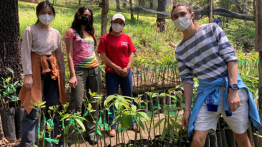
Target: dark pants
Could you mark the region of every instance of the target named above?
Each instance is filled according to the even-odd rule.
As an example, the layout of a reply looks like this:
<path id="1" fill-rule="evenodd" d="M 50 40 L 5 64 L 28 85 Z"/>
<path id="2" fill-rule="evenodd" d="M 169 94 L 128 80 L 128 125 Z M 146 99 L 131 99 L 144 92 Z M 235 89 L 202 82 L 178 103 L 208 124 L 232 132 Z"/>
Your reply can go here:
<path id="1" fill-rule="evenodd" d="M 125 78 L 118 75 L 116 74 L 118 73 L 106 73 L 106 82 L 107 92 L 107 96 L 115 94 L 118 94 L 119 85 L 120 83 L 121 92 L 122 90 L 122 95 L 125 96 L 133 97 L 132 92 L 133 88 L 132 77 L 133 74 L 131 70 L 128 74 L 127 78 L 126 76 Z M 113 107 L 110 107 L 110 110 L 111 114 L 109 116 L 109 125 L 112 125 L 111 128 L 114 129 L 116 128 L 116 124 L 112 124 L 112 123 L 114 119 L 114 111 Z M 135 120 L 134 122 L 133 120 L 133 126 L 137 125 L 136 124 Z M 131 104 L 134 105 L 133 100 L 131 100 Z"/>
<path id="2" fill-rule="evenodd" d="M 93 94 L 93 92 L 95 92 L 100 95 L 100 87 L 101 79 L 99 67 L 97 66 L 98 67 L 90 68 L 75 68 L 75 72 L 77 80 L 77 84 L 76 88 L 71 88 L 71 97 L 68 109 L 69 111 L 75 109 L 76 112 L 81 112 L 86 110 L 86 106 L 85 108 L 84 106 L 82 111 L 82 104 L 84 96 L 84 90 L 86 90 L 86 95 L 89 100 L 92 98 L 89 94 L 89 88 Z M 82 122 L 85 124 L 86 132 L 89 135 L 94 135 L 95 131 L 95 126 L 93 118 L 96 119 L 98 116 L 99 111 L 99 107 L 98 103 L 91 103 L 92 107 L 92 109 L 97 111 L 90 113 L 86 116 L 87 121 Z"/>
<path id="3" fill-rule="evenodd" d="M 32 110 L 29 115 L 25 110 L 22 124 L 22 131 L 20 147 L 25 147 L 26 143 L 29 143 L 29 147 L 34 147 L 35 142 L 38 132 L 38 122 L 39 122 L 36 116 L 37 113 L 39 113 L 39 110 L 33 109 Z M 51 79 L 50 74 L 50 72 L 48 73 L 41 74 L 41 89 L 42 87 L 41 100 L 43 95 L 44 95 L 46 103 L 46 110 L 45 115 L 47 121 L 50 117 L 49 113 L 48 115 L 49 106 L 51 106 L 60 105 L 59 98 L 58 81 L 56 80 Z M 56 114 L 53 121 L 54 121 L 54 136 L 55 138 L 58 132 L 59 122 L 60 120 L 59 115 L 56 111 Z M 51 138 L 53 135 L 52 133 L 52 135 Z"/>

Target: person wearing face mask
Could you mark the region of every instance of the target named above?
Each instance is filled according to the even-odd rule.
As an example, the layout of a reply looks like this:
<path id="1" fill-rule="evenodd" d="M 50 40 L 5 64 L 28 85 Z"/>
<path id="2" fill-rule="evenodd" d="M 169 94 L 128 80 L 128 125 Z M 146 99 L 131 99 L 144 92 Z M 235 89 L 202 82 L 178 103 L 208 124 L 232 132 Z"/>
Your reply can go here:
<path id="1" fill-rule="evenodd" d="M 133 87 L 131 66 L 133 62 L 134 58 L 134 53 L 136 50 L 129 36 L 122 33 L 122 31 L 125 25 L 125 17 L 120 14 L 115 14 L 112 19 L 110 28 L 109 33 L 101 37 L 97 51 L 106 65 L 105 69 L 106 73 L 106 80 L 107 96 L 117 94 L 119 86 L 120 85 L 123 96 L 127 96 L 132 97 L 132 89 Z M 116 136 L 116 124 L 112 124 L 114 117 L 114 111 L 112 107 L 110 109 L 111 114 L 109 116 L 109 123 L 111 126 L 111 130 L 109 133 L 110 136 Z M 139 131 L 136 125 L 135 121 L 133 121 L 133 125 L 132 130 Z M 133 101 L 132 102 L 133 105 Z"/>
<path id="2" fill-rule="evenodd" d="M 36 138 L 38 131 L 38 124 L 37 113 L 39 113 L 39 109 L 32 109 L 36 106 L 31 102 L 39 103 L 43 96 L 44 96 L 46 103 L 46 110 L 45 114 L 46 120 L 50 119 L 49 111 L 56 114 L 53 120 L 54 124 L 54 131 L 50 134 L 46 133 L 46 136 L 56 137 L 58 132 L 59 124 L 60 120 L 58 112 L 60 109 L 60 105 L 66 104 L 67 100 L 65 93 L 64 86 L 65 82 L 64 77 L 65 70 L 64 63 L 63 51 L 61 41 L 61 37 L 60 33 L 49 25 L 53 19 L 55 15 L 55 10 L 51 3 L 44 1 L 38 4 L 36 8 L 36 14 L 38 18 L 36 24 L 28 27 L 23 33 L 22 52 L 21 56 L 22 60 L 23 71 L 25 76 L 24 83 L 18 96 L 21 101 L 23 106 L 25 110 L 23 119 L 22 124 L 22 130 L 20 147 L 25 147 L 27 142 L 29 145 L 29 147 L 33 147 L 35 143 Z M 51 106 L 58 106 L 59 106 L 57 112 L 53 112 L 48 108 Z M 49 147 L 53 145 L 47 142 L 46 141 L 46 146 Z"/>
<path id="3" fill-rule="evenodd" d="M 215 23 L 206 24 L 202 26 L 195 25 L 194 20 L 194 13 L 190 7 L 185 4 L 179 4 L 175 6 L 170 14 L 176 28 L 183 33 L 183 39 L 177 47 L 175 52 L 178 66 L 183 84 L 185 95 L 185 112 L 182 121 L 182 125 L 186 128 L 188 128 L 188 137 L 191 138 L 193 134 L 192 147 L 204 147 L 205 141 L 209 130 L 216 130 L 217 123 L 220 115 L 221 114 L 232 130 L 237 143 L 238 147 L 251 147 L 249 139 L 248 140 L 247 130 L 250 124 L 249 121 L 249 116 L 251 117 L 252 123 L 258 131 L 262 127 L 256 105 L 249 90 L 243 82 L 241 78 L 238 74 L 237 65 L 238 60 L 235 54 L 234 49 L 230 43 L 223 30 Z M 199 80 L 198 93 L 195 99 L 191 114 L 191 105 L 193 93 L 193 78 L 195 77 Z"/>
<path id="4" fill-rule="evenodd" d="M 71 97 L 68 109 L 68 111 L 74 110 L 76 112 L 85 112 L 86 108 L 84 106 L 82 111 L 82 105 L 84 94 L 84 90 L 86 90 L 87 97 L 90 99 L 89 90 L 98 94 L 100 93 L 100 86 L 101 78 L 98 63 L 94 49 L 97 43 L 95 36 L 95 32 L 93 24 L 93 13 L 91 9 L 87 7 L 82 7 L 78 9 L 75 15 L 71 28 L 68 29 L 65 36 L 65 42 L 67 50 L 68 58 L 68 62 L 70 73 L 71 78 L 69 82 L 69 86 L 71 87 Z M 95 126 L 94 121 L 98 115 L 99 107 L 97 103 L 92 103 L 92 109 L 97 111 L 90 113 L 86 116 L 87 121 L 84 122 L 86 129 L 87 139 L 90 144 L 97 143 L 97 138 L 95 135 Z"/>

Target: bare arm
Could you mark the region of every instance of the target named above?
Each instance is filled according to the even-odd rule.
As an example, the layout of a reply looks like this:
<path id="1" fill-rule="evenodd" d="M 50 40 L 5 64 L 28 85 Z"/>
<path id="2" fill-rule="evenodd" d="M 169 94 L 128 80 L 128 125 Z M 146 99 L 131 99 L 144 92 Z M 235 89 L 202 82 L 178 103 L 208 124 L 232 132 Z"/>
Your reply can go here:
<path id="1" fill-rule="evenodd" d="M 182 121 L 182 125 L 186 128 L 188 127 L 189 117 L 191 113 L 192 95 L 193 97 L 193 85 L 190 83 L 185 83 L 183 84 L 185 95 L 185 111 Z"/>
<path id="2" fill-rule="evenodd" d="M 120 76 L 121 76 L 123 72 L 120 66 L 118 66 L 111 61 L 107 56 L 106 53 L 102 52 L 100 52 L 101 59 L 102 59 L 104 63 L 114 69 L 116 73 Z"/>
<path id="3" fill-rule="evenodd" d="M 73 40 L 69 39 L 70 38 L 65 38 L 65 42 L 67 51 L 68 59 L 68 64 L 70 72 L 70 77 L 71 77 L 69 82 L 69 86 L 73 88 L 75 88 L 77 85 L 77 79 L 75 73 L 74 65 L 73 60 Z"/>
<path id="4" fill-rule="evenodd" d="M 132 64 L 134 60 L 134 52 L 131 52 L 129 56 L 129 61 L 127 67 L 131 67 Z"/>
<path id="5" fill-rule="evenodd" d="M 234 89 L 230 88 L 229 89 L 228 101 L 231 112 L 234 112 L 239 106 L 240 108 L 240 101 L 237 90 L 232 90 Z M 237 85 L 238 72 L 237 67 L 238 69 L 237 62 L 235 61 L 229 61 L 228 64 L 228 70 L 229 80 L 229 84 L 231 84 L 236 83 Z"/>
<path id="6" fill-rule="evenodd" d="M 64 73 L 65 75 L 65 70 L 64 55 L 63 49 L 62 47 L 61 36 L 62 35 L 58 34 L 59 35 L 58 39 L 59 37 L 58 42 L 58 49 L 56 49 L 55 54 L 56 58 L 58 62 L 59 66 L 62 76 L 63 82 L 63 86 L 65 86 L 65 78 Z"/>

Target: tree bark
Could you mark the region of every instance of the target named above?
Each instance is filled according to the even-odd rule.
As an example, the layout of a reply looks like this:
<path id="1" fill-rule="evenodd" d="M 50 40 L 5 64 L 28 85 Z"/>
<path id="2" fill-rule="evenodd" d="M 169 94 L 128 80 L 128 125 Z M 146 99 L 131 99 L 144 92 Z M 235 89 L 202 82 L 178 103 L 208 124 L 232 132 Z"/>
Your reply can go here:
<path id="1" fill-rule="evenodd" d="M 123 3 L 123 7 L 125 8 L 126 7 L 126 3 Z M 125 0 L 124 0 L 125 2 L 127 1 Z"/>
<path id="2" fill-rule="evenodd" d="M 165 18 L 166 16 L 161 14 L 157 14 L 157 29 L 158 27 L 160 32 L 164 32 L 165 30 Z M 165 11 L 166 5 L 166 0 L 158 0 L 158 6 L 157 10 L 161 12 L 161 11 Z"/>
<path id="3" fill-rule="evenodd" d="M 243 11 L 241 7 L 235 4 L 236 8 L 237 7 L 240 14 L 243 14 Z M 241 5 L 239 1 L 237 0 L 235 0 L 236 3 L 240 5 Z"/>
<path id="4" fill-rule="evenodd" d="M 131 19 L 135 18 L 134 17 L 133 13 L 133 9 L 132 0 L 129 0 L 130 5 L 130 9 Z"/>
<path id="5" fill-rule="evenodd" d="M 262 23 L 262 11 L 261 7 L 262 3 L 262 0 L 256 0 L 255 23 L 256 24 L 255 29 L 256 34 L 255 39 L 255 50 L 258 51 L 259 51 L 259 81 L 260 79 L 259 86 L 259 100 L 258 98 L 259 107 L 260 123 L 262 120 L 262 81 L 262 62 L 262 41 L 261 43 L 262 35 L 262 27 L 261 29 Z M 257 146 L 261 147 L 262 145 L 262 139 L 260 136 L 259 139 L 259 145 Z M 259 134 L 261 134 L 262 132 L 261 128 L 259 131 Z"/>
<path id="6" fill-rule="evenodd" d="M 108 6 L 109 3 L 108 0 L 102 0 L 102 10 L 101 25 L 101 36 L 105 35 L 107 30 L 107 20 Z"/>
<path id="7" fill-rule="evenodd" d="M 14 70 L 14 81 L 21 80 L 21 74 L 23 73 L 22 69 L 21 58 L 21 46 L 19 30 L 18 6 L 18 0 L 0 0 L 0 8 L 1 6 L 0 13 L 0 27 L 0 72 L 4 72 L 8 77 L 12 77 L 12 73 L 6 70 L 6 67 L 10 68 Z"/>
<path id="8" fill-rule="evenodd" d="M 209 3 L 209 12 L 210 10 L 209 15 L 209 23 L 212 23 L 213 21 L 213 0 L 210 0 Z"/>
<path id="9" fill-rule="evenodd" d="M 153 9 L 153 0 L 151 0 L 150 3 L 150 9 Z"/>
<path id="10" fill-rule="evenodd" d="M 120 4 L 119 0 L 116 0 L 116 11 L 120 11 Z"/>
<path id="11" fill-rule="evenodd" d="M 145 6 L 145 0 L 140 0 L 139 5 L 143 7 Z"/>

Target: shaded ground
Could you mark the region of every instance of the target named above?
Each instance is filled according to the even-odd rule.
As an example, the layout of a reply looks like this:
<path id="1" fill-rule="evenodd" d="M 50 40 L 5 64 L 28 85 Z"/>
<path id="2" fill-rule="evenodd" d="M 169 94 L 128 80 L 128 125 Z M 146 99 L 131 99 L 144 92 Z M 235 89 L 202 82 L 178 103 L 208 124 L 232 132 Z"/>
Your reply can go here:
<path id="1" fill-rule="evenodd" d="M 135 132 L 131 130 L 127 130 L 129 131 L 123 133 L 123 134 L 124 137 L 121 137 L 121 134 L 120 134 L 117 144 L 121 143 L 119 142 L 120 140 L 122 144 L 124 141 L 126 145 L 127 142 L 128 143 L 129 140 L 134 140 L 135 138 Z M 110 145 L 112 146 L 116 145 L 116 137 L 109 137 L 107 132 L 105 133 L 106 135 L 105 139 L 106 145 L 112 144 Z M 159 128 L 156 128 L 155 131 L 155 135 L 160 135 L 162 134 L 161 130 L 162 131 L 164 127 L 164 121 L 163 121 L 160 126 L 160 130 L 159 132 Z M 147 130 L 143 131 L 142 131 L 141 135 L 143 139 L 148 139 L 149 134 Z M 91 146 L 88 142 L 84 142 L 82 141 L 80 145 L 80 147 L 89 147 L 93 146 L 92 144 Z M 98 145 L 93 145 L 95 146 L 93 147 L 104 147 L 104 142 L 103 138 L 101 138 Z M 154 137 L 154 130 L 152 125 L 151 127 L 150 136 L 152 140 Z M 154 122 L 155 120 L 155 124 L 159 119 L 158 115 L 155 115 Z M 150 122 L 144 122 L 144 125 L 148 125 L 147 126 L 149 129 Z M 137 133 L 137 140 L 140 140 L 140 135 L 141 134 Z M 73 144 L 72 143 L 70 147 L 79 147 L 79 145 L 76 146 Z M 160 118 L 164 118 L 164 115 L 162 114 L 160 114 Z M 178 119 L 177 122 L 180 123 L 181 123 L 181 119 Z M 104 133 L 103 131 L 102 134 Z M 70 142 L 73 143 L 75 142 Z M 182 113 L 181 111 L 180 113 Z"/>

